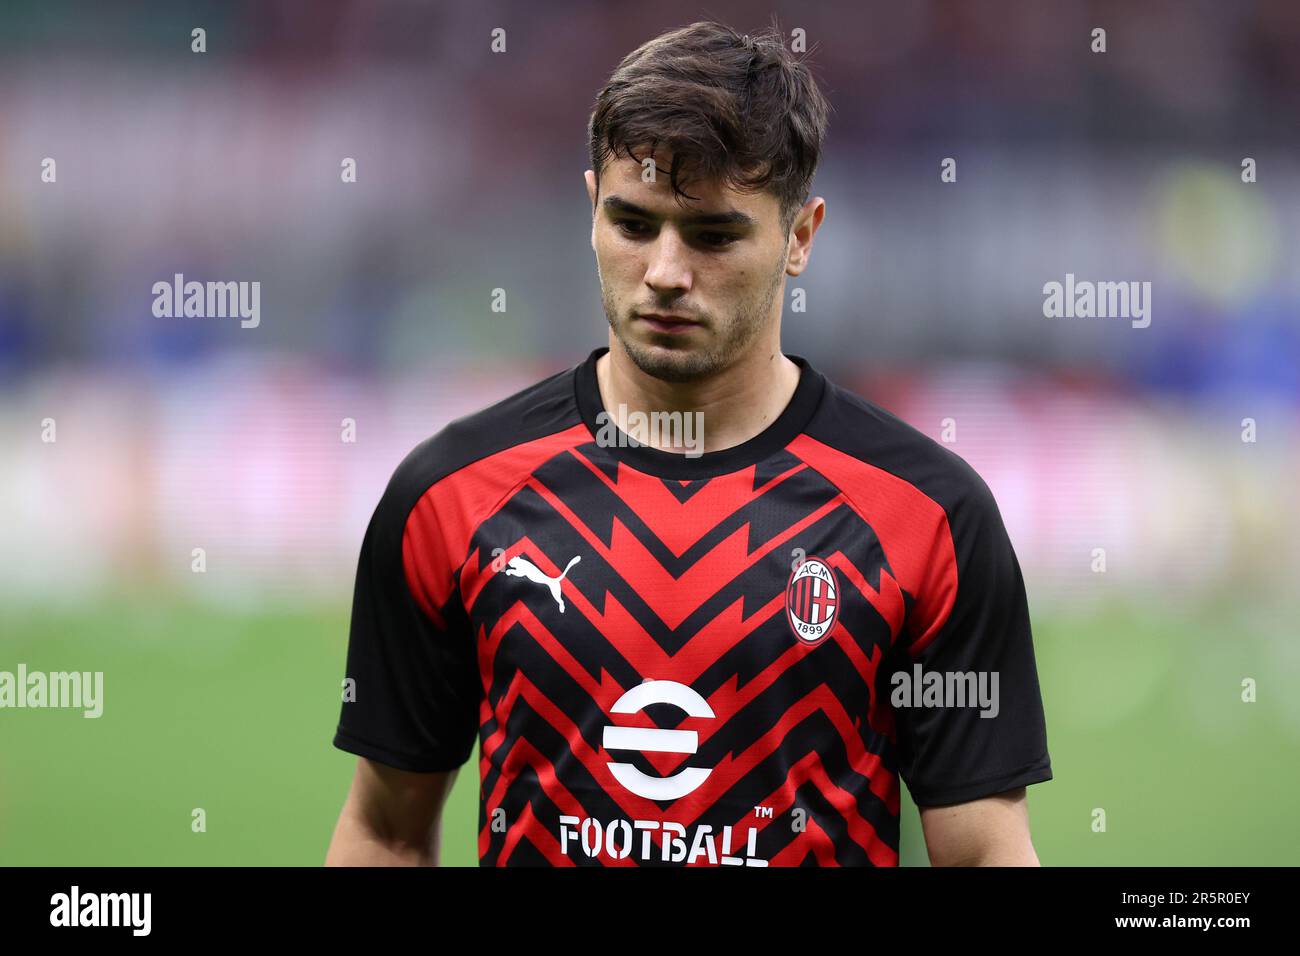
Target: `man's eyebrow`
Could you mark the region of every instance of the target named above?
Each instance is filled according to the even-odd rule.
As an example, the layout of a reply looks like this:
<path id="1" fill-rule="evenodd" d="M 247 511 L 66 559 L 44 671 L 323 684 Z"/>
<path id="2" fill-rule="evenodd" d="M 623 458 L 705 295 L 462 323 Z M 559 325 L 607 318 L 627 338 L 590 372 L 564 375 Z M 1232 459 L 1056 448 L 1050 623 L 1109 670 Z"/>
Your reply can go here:
<path id="1" fill-rule="evenodd" d="M 757 226 L 756 220 L 744 213 L 734 210 L 720 213 L 701 214 L 676 218 L 685 225 L 724 225 L 750 227 Z M 633 215 L 652 220 L 663 218 L 647 210 L 618 196 L 610 195 L 603 200 L 602 205 L 610 213 L 618 212 Z"/>

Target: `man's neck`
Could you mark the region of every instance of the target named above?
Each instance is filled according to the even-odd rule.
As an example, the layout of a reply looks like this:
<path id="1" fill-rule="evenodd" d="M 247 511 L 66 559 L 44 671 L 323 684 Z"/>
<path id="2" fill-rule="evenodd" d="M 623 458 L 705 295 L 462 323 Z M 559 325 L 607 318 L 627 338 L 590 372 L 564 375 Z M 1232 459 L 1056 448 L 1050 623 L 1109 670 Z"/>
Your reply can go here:
<path id="1" fill-rule="evenodd" d="M 701 382 L 668 382 L 643 373 L 629 358 L 618 341 L 611 335 L 610 350 L 597 360 L 596 373 L 603 407 L 620 426 L 627 429 L 618 409 L 622 405 L 627 414 L 664 412 L 701 413 L 703 428 L 703 452 L 720 451 L 743 443 L 764 431 L 779 416 L 793 398 L 802 370 L 775 346 L 754 349 L 728 369 Z M 681 452 L 682 448 L 662 447 L 662 450 Z"/>

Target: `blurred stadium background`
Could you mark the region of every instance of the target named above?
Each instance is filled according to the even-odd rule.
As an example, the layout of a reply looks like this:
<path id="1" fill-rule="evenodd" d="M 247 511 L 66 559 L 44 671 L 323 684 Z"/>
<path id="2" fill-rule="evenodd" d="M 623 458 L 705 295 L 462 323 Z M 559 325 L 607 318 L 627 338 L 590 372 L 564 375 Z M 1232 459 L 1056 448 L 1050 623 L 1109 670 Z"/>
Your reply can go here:
<path id="1" fill-rule="evenodd" d="M 1273 2 L 714 4 L 268 2 L 76 4 L 10 1 L 0 17 L 0 669 L 105 671 L 105 715 L 88 721 L 77 711 L 0 711 L 0 864 L 319 864 L 355 762 L 332 748 L 355 562 L 365 524 L 393 467 L 412 446 L 450 420 L 579 361 L 605 338 L 583 189 L 586 119 L 596 91 L 624 53 L 665 29 L 708 17 L 755 30 L 777 11 L 784 29 L 806 29 L 815 70 L 835 109 L 815 192 L 829 202 L 804 287 L 808 311 L 785 314 L 785 347 L 937 438 L 950 417 L 961 453 L 994 489 L 1027 578 L 1056 780 L 1029 790 L 1034 839 L 1044 864 L 1298 864 L 1300 685 L 1297 407 L 1300 393 L 1300 4 Z M 190 279 L 262 282 L 261 326 L 243 330 L 236 319 L 155 319 L 151 286 L 180 272 Z M 1065 277 L 1153 282 L 1153 322 L 1043 318 L 1043 284 Z M 478 770 L 463 767 L 444 824 L 444 862 L 474 863 Z M 914 807 L 904 812 L 904 863 L 926 863 Z M 958 158 L 958 183 L 939 183 L 939 161 Z M 1088 51 L 1095 26 L 1108 30 L 1106 54 Z M 340 182 L 342 158 L 357 159 L 358 182 Z M 1258 162 L 1258 183 L 1241 183 L 1242 158 Z M 190 52 L 190 29 L 202 26 L 208 52 Z M 57 160 L 57 184 L 40 181 L 43 158 Z M 191 833 L 191 809 L 206 810 L 207 832 Z M 488 51 L 495 27 L 506 29 L 506 53 Z M 1258 703 L 1240 701 L 1246 677 L 1258 681 Z M 508 312 L 491 311 L 492 289 L 507 290 Z M 195 547 L 206 549 L 207 573 L 190 571 Z M 1106 809 L 1107 833 L 1092 832 L 1093 808 Z M 344 418 L 356 420 L 356 443 L 340 440 Z M 57 421 L 57 442 L 41 441 L 45 418 Z M 1106 573 L 1093 572 L 1093 548 L 1106 549 Z"/>

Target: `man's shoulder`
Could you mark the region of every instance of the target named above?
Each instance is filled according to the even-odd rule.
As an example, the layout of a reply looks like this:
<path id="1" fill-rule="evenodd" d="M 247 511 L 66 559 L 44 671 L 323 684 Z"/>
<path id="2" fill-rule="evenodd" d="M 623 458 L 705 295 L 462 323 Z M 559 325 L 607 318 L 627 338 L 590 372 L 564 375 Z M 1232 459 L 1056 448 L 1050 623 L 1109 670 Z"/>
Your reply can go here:
<path id="1" fill-rule="evenodd" d="M 892 412 L 828 378 L 826 397 L 805 431 L 808 436 L 873 469 L 888 473 L 937 503 L 950 515 L 958 506 L 969 503 L 996 507 L 986 483 L 971 465 L 952 449 L 930 437 Z"/>
<path id="2" fill-rule="evenodd" d="M 433 485 L 483 460 L 560 433 L 581 424 L 574 394 L 574 367 L 569 367 L 517 391 L 484 408 L 452 420 L 409 451 L 393 472 L 384 497 L 411 506 Z"/>

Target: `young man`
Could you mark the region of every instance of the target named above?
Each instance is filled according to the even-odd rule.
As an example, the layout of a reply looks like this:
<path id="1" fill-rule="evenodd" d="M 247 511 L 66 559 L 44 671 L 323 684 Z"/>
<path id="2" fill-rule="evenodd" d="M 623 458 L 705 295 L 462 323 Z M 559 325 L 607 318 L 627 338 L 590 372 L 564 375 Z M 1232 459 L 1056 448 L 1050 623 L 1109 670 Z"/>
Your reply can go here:
<path id="1" fill-rule="evenodd" d="M 356 583 L 347 671 L 357 697 L 344 705 L 334 744 L 362 758 L 327 857 L 330 864 L 436 864 L 438 814 L 455 773 L 481 742 L 479 850 L 482 865 L 897 865 L 900 775 L 920 807 L 929 856 L 934 864 L 1035 864 L 1022 788 L 1051 776 L 1023 579 L 990 491 L 964 461 L 893 416 L 830 382 L 806 361 L 779 348 L 784 277 L 802 274 L 827 205 L 809 194 L 829 111 L 811 76 L 772 33 L 752 39 L 710 22 L 662 35 L 626 57 L 598 98 L 590 129 L 592 168 L 585 175 L 609 341 L 580 364 L 447 427 L 414 450 L 396 470 L 364 538 Z M 638 445 L 635 432 L 654 415 L 678 430 Z"/>

